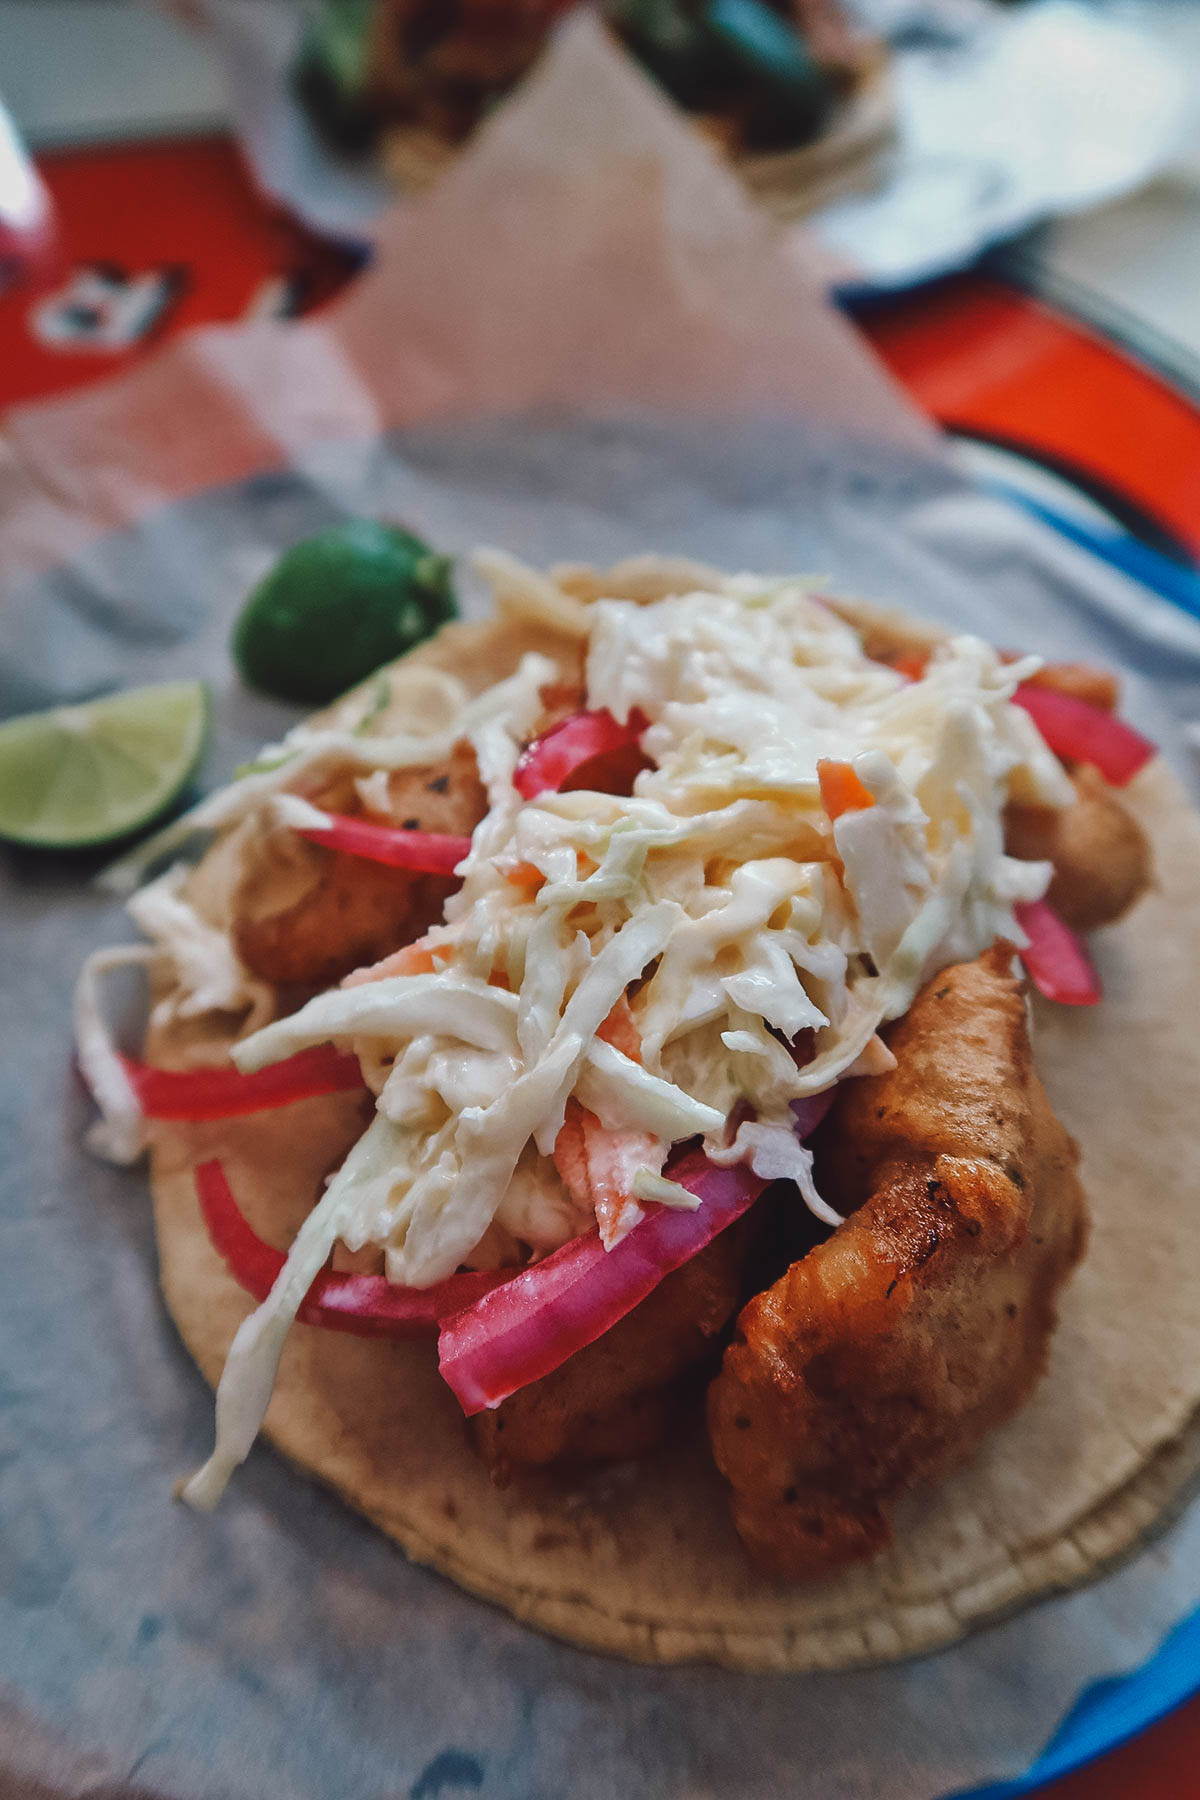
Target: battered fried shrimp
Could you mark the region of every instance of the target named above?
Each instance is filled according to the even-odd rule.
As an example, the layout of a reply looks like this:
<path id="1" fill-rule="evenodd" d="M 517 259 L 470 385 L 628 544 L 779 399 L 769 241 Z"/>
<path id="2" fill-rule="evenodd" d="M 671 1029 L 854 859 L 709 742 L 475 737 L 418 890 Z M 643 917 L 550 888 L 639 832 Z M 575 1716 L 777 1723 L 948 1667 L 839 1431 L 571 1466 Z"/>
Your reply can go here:
<path id="1" fill-rule="evenodd" d="M 1022 986 L 1010 972 L 1011 953 L 1001 944 L 977 960 L 941 972 L 887 1036 L 898 1065 L 890 1074 L 848 1081 L 824 1129 L 823 1191 L 848 1217 L 842 1226 L 745 1307 L 709 1399 L 709 1429 L 716 1462 L 732 1486 L 734 1522 L 754 1560 L 767 1571 L 791 1579 L 816 1577 L 879 1552 L 890 1542 L 889 1509 L 902 1492 L 965 1461 L 988 1432 L 1023 1403 L 1044 1368 L 1058 1289 L 1082 1253 L 1086 1226 L 1076 1147 L 1053 1113 L 1032 1066 Z"/>
<path id="2" fill-rule="evenodd" d="M 469 744 L 459 741 L 443 764 L 393 770 L 387 777 L 385 807 L 373 802 L 363 809 L 376 821 L 412 829 L 446 834 L 469 835 L 487 810 L 487 797 L 479 777 L 475 754 Z"/>
<path id="3" fill-rule="evenodd" d="M 735 1225 L 658 1285 L 636 1308 L 598 1339 L 548 1375 L 515 1393 L 496 1410 L 479 1414 L 473 1422 L 476 1447 L 498 1483 L 505 1483 L 514 1467 L 577 1461 L 618 1459 L 643 1454 L 660 1442 L 679 1407 L 678 1378 L 711 1357 L 742 1296 L 741 1278 L 748 1245 L 747 1233 Z"/>
<path id="4" fill-rule="evenodd" d="M 1024 860 L 1049 860 L 1056 870 L 1046 897 L 1059 916 L 1075 930 L 1090 931 L 1119 919 L 1148 888 L 1151 877 L 1151 849 L 1144 830 L 1096 770 L 1082 766 L 1071 775 L 1077 794 L 1076 804 L 1060 810 L 1010 804 L 1005 813 L 1005 845 L 1011 855 Z"/>
<path id="5" fill-rule="evenodd" d="M 389 868 L 346 853 L 311 844 L 282 827 L 255 845 L 234 895 L 233 940 L 240 959 L 253 974 L 277 986 L 323 987 L 422 935 L 441 915 L 446 900 L 458 885 L 454 879 Z M 345 782 L 313 798 L 329 810 L 359 813 L 407 829 L 468 835 L 483 816 L 487 803 L 471 747 L 459 743 L 444 764 L 392 771 L 375 805 L 367 809 L 354 785 Z"/>

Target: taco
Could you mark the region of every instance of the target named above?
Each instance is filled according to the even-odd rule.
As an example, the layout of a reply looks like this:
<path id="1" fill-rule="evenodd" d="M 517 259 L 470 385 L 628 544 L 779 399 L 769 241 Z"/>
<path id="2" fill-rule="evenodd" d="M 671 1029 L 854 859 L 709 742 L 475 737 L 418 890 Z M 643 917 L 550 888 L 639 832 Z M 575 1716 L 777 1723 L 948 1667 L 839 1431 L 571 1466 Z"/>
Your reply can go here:
<path id="1" fill-rule="evenodd" d="M 861 32 L 836 0 L 753 0 L 735 7 L 711 8 L 686 0 L 609 0 L 600 10 L 618 44 L 729 161 L 762 204 L 787 221 L 877 182 L 896 141 L 896 114 L 885 45 Z M 319 132 L 337 149 L 359 154 L 376 145 L 383 174 L 407 195 L 423 192 L 442 176 L 499 102 L 530 74 L 566 8 L 562 0 L 468 0 L 457 8 L 415 0 L 376 0 L 349 22 L 342 7 L 319 8 L 305 35 L 292 79 L 298 96 Z"/>
<path id="2" fill-rule="evenodd" d="M 216 1449 L 183 1494 L 211 1506 L 260 1430 L 422 1560 L 527 1621 L 576 1642 L 646 1660 L 714 1659 L 743 1668 L 842 1667 L 925 1650 L 1026 1599 L 1081 1580 L 1161 1520 L 1199 1461 L 1189 1119 L 1197 1067 L 1200 828 L 1150 745 L 1115 716 L 1116 685 L 1106 671 L 1015 659 L 792 581 L 768 581 L 659 558 L 540 574 L 492 551 L 476 558 L 497 599 L 492 621 L 452 627 L 301 728 L 172 832 L 213 834 L 198 865 L 172 868 L 129 902 L 151 944 L 93 958 L 79 992 L 80 1059 L 103 1109 L 102 1148 L 129 1158 L 149 1141 L 163 1292 L 186 1345 L 218 1393 Z M 116 1055 L 96 1004 L 96 977 L 131 956 L 149 963 L 154 996 L 144 1061 Z M 1096 968 L 1077 934 L 1103 925 Z"/>

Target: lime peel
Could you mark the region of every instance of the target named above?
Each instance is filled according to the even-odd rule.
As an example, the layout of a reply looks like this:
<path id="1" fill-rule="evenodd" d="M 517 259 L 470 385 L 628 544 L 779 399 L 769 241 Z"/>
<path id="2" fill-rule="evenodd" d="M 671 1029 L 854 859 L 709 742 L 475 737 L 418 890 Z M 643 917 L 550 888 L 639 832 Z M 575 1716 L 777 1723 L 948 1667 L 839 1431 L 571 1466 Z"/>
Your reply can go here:
<path id="1" fill-rule="evenodd" d="M 385 664 L 412 649 L 458 612 L 450 578 L 452 561 L 403 528 L 360 517 L 335 525 L 290 547 L 250 595 L 237 620 L 232 639 L 233 658 L 246 683 L 276 697 L 314 706 L 332 701 Z"/>
<path id="2" fill-rule="evenodd" d="M 209 696 L 205 683 L 190 681 L 157 684 L 15 718 L 0 726 L 0 838 L 29 847 L 67 850 L 112 842 L 152 823 L 185 788 L 198 763 L 207 739 Z"/>

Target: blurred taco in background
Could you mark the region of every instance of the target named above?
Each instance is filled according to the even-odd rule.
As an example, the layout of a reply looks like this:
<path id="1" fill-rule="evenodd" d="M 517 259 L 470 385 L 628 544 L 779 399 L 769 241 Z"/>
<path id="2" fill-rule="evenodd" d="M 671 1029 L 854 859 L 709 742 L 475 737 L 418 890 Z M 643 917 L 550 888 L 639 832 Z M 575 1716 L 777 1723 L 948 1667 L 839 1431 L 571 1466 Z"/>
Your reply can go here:
<path id="1" fill-rule="evenodd" d="M 735 163 L 754 192 L 782 216 L 794 216 L 874 178 L 894 133 L 883 49 L 853 27 L 836 0 L 611 0 L 601 9 L 615 35 L 653 79 Z M 310 24 L 294 73 L 296 89 L 318 127 L 335 148 L 354 153 L 378 147 L 385 167 L 405 191 L 418 191 L 435 179 L 491 108 L 533 67 L 554 24 L 569 8 L 572 0 L 464 0 L 453 6 L 433 0 L 327 0 Z"/>

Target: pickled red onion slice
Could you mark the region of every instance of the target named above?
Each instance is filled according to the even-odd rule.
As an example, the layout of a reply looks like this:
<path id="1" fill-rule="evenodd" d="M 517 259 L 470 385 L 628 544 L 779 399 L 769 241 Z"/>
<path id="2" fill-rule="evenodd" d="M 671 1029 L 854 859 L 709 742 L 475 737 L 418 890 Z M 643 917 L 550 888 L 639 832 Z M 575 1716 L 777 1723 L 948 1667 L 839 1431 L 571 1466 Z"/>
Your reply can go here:
<path id="1" fill-rule="evenodd" d="M 1127 784 L 1157 753 L 1157 747 L 1124 721 L 1074 696 L 1045 687 L 1022 682 L 1012 698 L 1028 712 L 1049 748 L 1063 760 L 1093 765 L 1108 782 L 1119 787 Z"/>
<path id="2" fill-rule="evenodd" d="M 389 827 L 341 814 L 328 814 L 328 826 L 307 825 L 298 829 L 298 835 L 319 844 L 389 866 L 421 873 L 451 875 L 470 852 L 470 837 Z"/>
<path id="3" fill-rule="evenodd" d="M 745 1212 L 768 1184 L 744 1166 L 717 1169 L 700 1151 L 691 1151 L 665 1171 L 702 1201 L 696 1212 L 665 1207 L 650 1214 L 607 1252 L 596 1232 L 574 1239 L 444 1322 L 439 1335 L 439 1368 L 467 1416 L 496 1406 L 519 1389 L 544 1376 L 606 1332 L 647 1296 L 668 1273 L 681 1266 Z"/>
<path id="4" fill-rule="evenodd" d="M 625 725 L 618 722 L 610 711 L 583 712 L 560 722 L 526 748 L 515 767 L 514 785 L 523 798 L 530 801 L 546 791 L 560 791 L 568 780 L 593 763 L 606 764 L 611 760 L 621 775 L 628 776 L 629 785 L 640 766 L 646 766 L 638 750 L 638 741 L 647 724 L 646 717 L 634 709 Z M 604 768 L 597 771 L 599 781 L 604 781 Z"/>
<path id="5" fill-rule="evenodd" d="M 315 1046 L 261 1070 L 246 1075 L 232 1067 L 202 1067 L 167 1071 L 121 1055 L 120 1061 L 144 1115 L 154 1119 L 197 1122 L 256 1113 L 315 1096 L 365 1087 L 358 1058 L 327 1045 Z"/>
<path id="6" fill-rule="evenodd" d="M 1067 1005 L 1095 1005 L 1102 997 L 1101 983 L 1082 942 L 1044 900 L 1017 904 L 1014 910 L 1019 924 L 1029 939 L 1028 947 L 1021 952 L 1022 960 L 1035 986 L 1047 999 Z"/>

